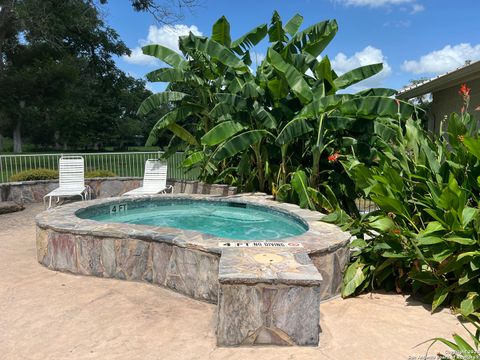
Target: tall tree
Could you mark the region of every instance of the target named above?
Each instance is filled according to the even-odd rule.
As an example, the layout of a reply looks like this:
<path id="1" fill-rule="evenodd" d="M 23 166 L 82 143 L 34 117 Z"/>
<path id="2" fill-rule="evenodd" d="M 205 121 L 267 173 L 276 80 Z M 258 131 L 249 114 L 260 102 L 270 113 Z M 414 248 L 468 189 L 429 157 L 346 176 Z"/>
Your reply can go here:
<path id="1" fill-rule="evenodd" d="M 0 44 L 1 48 L 0 91 L 0 133 L 12 132 L 14 141 L 14 152 L 22 152 L 22 136 L 29 135 L 35 143 L 44 146 L 55 144 L 58 148 L 79 147 L 84 148 L 105 146 L 105 142 L 126 138 L 116 132 L 126 128 L 120 122 L 135 122 L 135 110 L 141 99 L 149 94 L 144 82 L 133 79 L 117 69 L 112 56 L 129 54 L 130 50 L 121 40 L 115 30 L 105 24 L 98 7 L 89 0 L 66 0 L 61 2 L 53 0 L 0 0 Z M 128 128 L 144 132 L 142 126 Z M 132 5 L 141 6 L 134 1 Z"/>

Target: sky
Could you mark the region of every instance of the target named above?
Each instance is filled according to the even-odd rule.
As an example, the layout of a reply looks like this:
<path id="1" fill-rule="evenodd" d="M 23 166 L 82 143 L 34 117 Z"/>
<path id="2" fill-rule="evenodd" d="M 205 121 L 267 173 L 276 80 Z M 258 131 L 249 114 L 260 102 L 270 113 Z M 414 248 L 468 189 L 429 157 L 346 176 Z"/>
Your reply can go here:
<path id="1" fill-rule="evenodd" d="M 269 23 L 274 10 L 278 10 L 285 24 L 296 12 L 304 17 L 303 28 L 328 19 L 336 19 L 339 26 L 337 35 L 321 55 L 328 55 L 336 72 L 341 74 L 359 66 L 382 62 L 384 66 L 383 71 L 374 77 L 357 84 L 349 90 L 356 91 L 369 87 L 387 87 L 399 90 L 414 79 L 430 78 L 462 66 L 466 60 L 480 60 L 480 0 L 275 0 L 200 0 L 200 6 L 184 13 L 184 18 L 171 27 L 157 23 L 151 14 L 134 12 L 128 0 L 111 0 L 104 8 L 105 21 L 118 32 L 121 38 L 132 51 L 132 55 L 116 58 L 117 65 L 132 76 L 145 79 L 146 73 L 164 66 L 160 61 L 142 54 L 140 47 L 146 44 L 157 43 L 178 50 L 178 36 L 185 35 L 190 31 L 198 35 L 210 36 L 213 23 L 223 15 L 230 21 L 232 41 L 260 24 Z M 253 49 L 256 60 L 261 61 L 265 56 L 267 44 L 265 40 Z M 161 91 L 164 86 L 157 84 L 147 84 L 152 91 Z"/>

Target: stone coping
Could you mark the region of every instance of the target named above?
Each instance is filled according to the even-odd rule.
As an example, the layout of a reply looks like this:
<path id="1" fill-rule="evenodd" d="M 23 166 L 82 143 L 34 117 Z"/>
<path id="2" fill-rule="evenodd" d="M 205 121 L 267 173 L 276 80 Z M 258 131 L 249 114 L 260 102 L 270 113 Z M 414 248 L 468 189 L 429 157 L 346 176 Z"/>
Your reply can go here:
<path id="1" fill-rule="evenodd" d="M 220 284 L 259 284 L 259 283 L 310 286 L 316 286 L 320 285 L 322 281 L 322 277 L 306 253 L 293 253 L 284 249 L 249 248 L 240 250 L 228 248 L 223 250 L 219 265 L 219 272 L 218 279 Z"/>
<path id="2" fill-rule="evenodd" d="M 85 202 L 78 202 L 61 206 L 40 213 L 36 218 L 36 223 L 38 227 L 67 233 L 100 237 L 125 239 L 130 238 L 155 242 L 161 242 L 181 247 L 217 254 L 221 254 L 225 248 L 219 247 L 219 243 L 233 240 L 203 233 L 196 231 L 173 228 L 121 223 L 108 223 L 78 218 L 77 213 L 88 208 L 124 203 L 143 201 L 156 201 L 182 199 L 237 202 L 266 207 L 276 211 L 285 213 L 300 220 L 308 226 L 308 230 L 301 235 L 278 240 L 299 243 L 303 247 L 289 248 L 288 252 L 305 252 L 311 255 L 331 252 L 347 245 L 351 236 L 333 224 L 324 223 L 319 221 L 324 215 L 318 212 L 302 209 L 296 205 L 273 201 L 271 196 L 259 193 L 222 196 L 196 194 L 168 194 L 147 196 L 121 197 L 94 200 Z M 250 241 L 234 240 L 238 242 L 248 242 Z"/>

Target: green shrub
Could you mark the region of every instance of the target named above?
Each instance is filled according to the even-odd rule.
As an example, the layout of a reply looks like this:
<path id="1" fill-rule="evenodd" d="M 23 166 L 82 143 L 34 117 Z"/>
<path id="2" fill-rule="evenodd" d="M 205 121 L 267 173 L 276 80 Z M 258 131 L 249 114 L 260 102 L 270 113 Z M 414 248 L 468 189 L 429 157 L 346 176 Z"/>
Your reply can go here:
<path id="1" fill-rule="evenodd" d="M 36 169 L 31 169 L 19 172 L 15 174 L 10 177 L 10 181 L 25 181 L 40 180 L 44 180 L 57 179 L 59 175 L 57 170 L 40 168 Z"/>
<path id="2" fill-rule="evenodd" d="M 40 169 L 31 169 L 20 172 L 15 174 L 10 177 L 10 181 L 24 181 L 43 180 L 58 179 L 59 175 L 57 170 L 38 168 Z M 90 171 L 85 171 L 85 178 L 96 178 L 115 177 L 118 175 L 113 172 L 108 170 L 94 170 Z"/>
<path id="3" fill-rule="evenodd" d="M 418 121 L 409 120 L 404 124 L 392 119 L 376 119 L 382 132 L 377 145 L 377 157 L 374 165 L 366 165 L 351 155 L 340 160 L 362 195 L 378 205 L 379 210 L 344 222 L 348 217 L 342 210 L 328 216 L 323 219 L 342 223 L 357 239 L 352 242 L 352 262 L 345 273 L 342 294 L 348 296 L 367 290 L 378 288 L 415 294 L 432 304 L 433 311 L 440 305 L 449 305 L 459 309 L 464 316 L 468 316 L 480 310 L 480 180 L 480 133 L 475 118 L 464 111 L 468 108 L 469 90 L 465 87 L 461 92 L 465 102 L 461 114 L 453 114 L 449 117 L 446 132 L 439 137 L 427 133 Z"/>
<path id="4" fill-rule="evenodd" d="M 86 171 L 85 174 L 85 178 L 99 178 L 112 177 L 116 177 L 117 175 L 117 174 L 111 171 L 107 170 L 93 170 L 91 171 Z"/>

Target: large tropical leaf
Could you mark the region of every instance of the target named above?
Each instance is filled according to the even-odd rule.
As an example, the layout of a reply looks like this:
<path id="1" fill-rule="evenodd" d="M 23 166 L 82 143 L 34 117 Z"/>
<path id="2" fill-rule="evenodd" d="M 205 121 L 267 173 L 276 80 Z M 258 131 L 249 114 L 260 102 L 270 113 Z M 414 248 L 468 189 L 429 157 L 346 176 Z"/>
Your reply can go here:
<path id="1" fill-rule="evenodd" d="M 299 53 L 304 51 L 317 58 L 334 37 L 338 29 L 338 26 L 335 20 L 329 20 L 318 23 L 307 28 L 302 31 L 295 34 L 285 46 L 285 50 L 294 48 Z"/>
<path id="2" fill-rule="evenodd" d="M 244 80 L 239 77 L 232 74 L 227 74 L 226 77 L 228 83 L 227 88 L 230 93 L 235 94 L 239 93 L 243 90 Z"/>
<path id="3" fill-rule="evenodd" d="M 364 276 L 363 269 L 364 265 L 357 259 L 355 262 L 349 265 L 344 275 L 342 291 L 342 296 L 345 297 L 352 295 L 356 290 L 362 284 L 365 279 L 365 274 Z"/>
<path id="4" fill-rule="evenodd" d="M 254 106 L 253 116 L 266 128 L 269 129 L 273 129 L 277 127 L 277 122 L 274 116 L 269 112 L 262 107 L 256 106 L 257 107 Z"/>
<path id="5" fill-rule="evenodd" d="M 180 43 L 182 50 L 193 50 L 205 53 L 211 58 L 225 65 L 240 71 L 248 72 L 249 70 L 245 63 L 240 59 L 228 48 L 217 42 L 204 37 L 195 36 L 191 32 L 189 35 L 180 37 Z"/>
<path id="6" fill-rule="evenodd" d="M 342 89 L 366 79 L 382 71 L 383 67 L 383 63 L 378 63 L 376 64 L 368 65 L 357 68 L 347 72 L 334 80 L 335 87 L 338 89 Z"/>
<path id="7" fill-rule="evenodd" d="M 267 86 L 274 100 L 278 100 L 283 99 L 288 95 L 288 85 L 285 79 L 281 78 L 280 79 L 276 78 L 272 79 L 267 82 Z"/>
<path id="8" fill-rule="evenodd" d="M 303 53 L 295 54 L 291 54 L 291 64 L 296 68 L 302 73 L 304 74 L 306 73 L 308 69 L 313 69 L 318 62 L 316 58 L 305 52 L 301 52 Z"/>
<path id="9" fill-rule="evenodd" d="M 293 36 L 298 30 L 303 22 L 303 16 L 297 13 L 288 21 L 284 27 L 284 31 L 290 35 L 291 36 Z"/>
<path id="10" fill-rule="evenodd" d="M 182 92 L 168 91 L 157 93 L 150 96 L 142 102 L 137 112 L 137 115 L 144 115 L 148 113 L 154 109 L 158 108 L 162 105 L 181 100 L 188 95 Z"/>
<path id="11" fill-rule="evenodd" d="M 176 136 L 180 138 L 184 141 L 191 145 L 198 145 L 198 143 L 194 136 L 187 130 L 178 124 L 173 123 L 168 126 L 169 130 L 173 132 Z"/>
<path id="12" fill-rule="evenodd" d="M 223 117 L 226 117 L 233 114 L 239 110 L 243 110 L 246 105 L 246 101 L 243 97 L 233 94 L 222 93 L 218 93 L 214 95 L 217 97 L 218 101 L 217 103 L 209 113 L 210 117 L 217 120 Z"/>
<path id="13" fill-rule="evenodd" d="M 308 84 L 303 77 L 303 75 L 293 66 L 289 64 L 284 60 L 280 54 L 271 48 L 269 48 L 267 55 L 269 62 L 276 70 L 283 74 L 289 86 L 295 94 L 299 97 L 302 102 L 307 103 L 311 101 L 313 96 L 310 88 Z"/>
<path id="14" fill-rule="evenodd" d="M 151 82 L 181 82 L 185 80 L 185 73 L 182 69 L 172 68 L 161 68 L 148 73 L 145 77 Z"/>
<path id="15" fill-rule="evenodd" d="M 247 81 L 249 82 L 246 82 L 242 90 L 242 93 L 243 97 L 248 98 L 257 98 L 264 95 L 264 91 L 261 87 L 257 85 L 252 81 Z"/>
<path id="16" fill-rule="evenodd" d="M 215 95 L 218 100 L 226 104 L 235 108 L 239 108 L 243 109 L 246 105 L 246 99 L 241 96 L 233 94 L 225 93 L 216 93 Z"/>
<path id="17" fill-rule="evenodd" d="M 369 88 L 356 93 L 355 95 L 358 96 L 381 96 L 388 97 L 393 96 L 397 94 L 397 91 L 393 89 L 385 88 Z"/>
<path id="18" fill-rule="evenodd" d="M 205 156 L 203 151 L 198 151 L 189 155 L 182 163 L 183 166 L 188 167 L 189 167 L 200 162 L 204 159 L 204 155 Z"/>
<path id="19" fill-rule="evenodd" d="M 223 16 L 215 22 L 212 28 L 212 34 L 211 39 L 227 47 L 230 47 L 231 42 L 230 31 L 230 25 L 228 21 L 225 16 Z"/>
<path id="20" fill-rule="evenodd" d="M 270 26 L 268 29 L 269 38 L 269 42 L 273 43 L 277 42 L 281 43 L 287 40 L 280 16 L 277 11 L 274 11 L 271 22 Z"/>
<path id="21" fill-rule="evenodd" d="M 357 120 L 353 118 L 344 117 L 340 116 L 330 116 L 326 118 L 324 128 L 325 126 L 325 129 L 338 131 L 339 130 L 344 130 L 349 129 L 352 124 Z"/>
<path id="22" fill-rule="evenodd" d="M 236 40 L 231 43 L 231 49 L 235 52 L 240 55 L 244 54 L 246 50 L 258 44 L 262 40 L 264 39 L 267 33 L 267 27 L 266 23 L 256 27 Z"/>
<path id="23" fill-rule="evenodd" d="M 219 119 L 228 115 L 234 114 L 236 110 L 230 105 L 227 104 L 223 102 L 218 102 L 208 114 L 210 118 L 215 119 Z"/>
<path id="24" fill-rule="evenodd" d="M 414 106 L 405 102 L 385 97 L 369 96 L 365 97 L 359 97 L 343 102 L 341 109 L 342 114 L 351 116 L 368 118 L 372 119 L 378 117 L 383 117 L 398 118 L 399 115 L 404 119 L 411 117 L 414 112 Z"/>
<path id="25" fill-rule="evenodd" d="M 293 141 L 297 138 L 313 130 L 313 129 L 308 123 L 306 119 L 300 118 L 295 118 L 285 125 L 276 139 L 276 143 L 280 145 L 287 144 Z"/>
<path id="26" fill-rule="evenodd" d="M 298 119 L 312 119 L 320 117 L 320 115 L 324 113 L 334 109 L 340 107 L 341 104 L 345 97 L 344 95 L 329 95 L 320 98 L 313 101 L 309 104 L 305 106 L 295 118 Z"/>
<path id="27" fill-rule="evenodd" d="M 217 125 L 208 132 L 201 138 L 201 142 L 203 145 L 207 145 L 211 146 L 216 145 L 224 141 L 240 131 L 244 129 L 244 126 L 234 121 L 226 121 Z"/>
<path id="28" fill-rule="evenodd" d="M 177 121 L 186 119 L 190 115 L 197 113 L 204 109 L 200 106 L 192 104 L 187 105 L 183 105 L 167 113 L 159 119 L 150 132 L 149 136 L 146 143 L 146 146 L 153 146 L 156 142 L 160 133 L 171 124 L 176 123 Z"/>
<path id="29" fill-rule="evenodd" d="M 468 151 L 478 159 L 480 159 L 480 141 L 478 138 L 466 137 L 465 137 L 463 142 Z"/>
<path id="30" fill-rule="evenodd" d="M 246 149 L 252 145 L 262 140 L 265 136 L 269 136 L 271 134 L 265 130 L 250 130 L 237 135 L 230 139 L 220 146 L 217 153 L 215 157 L 216 160 L 219 161 L 232 156 Z"/>
<path id="31" fill-rule="evenodd" d="M 323 93 L 318 95 L 323 96 L 327 93 L 334 92 L 336 89 L 334 84 L 334 80 L 332 76 L 332 70 L 330 61 L 328 56 L 324 56 L 321 61 L 316 64 L 313 71 L 317 79 L 322 81 L 322 82 L 325 87 Z M 314 97 L 316 97 L 316 93 L 314 90 Z"/>
<path id="32" fill-rule="evenodd" d="M 154 45 L 149 45 L 142 47 L 142 50 L 145 55 L 153 56 L 159 59 L 165 63 L 175 68 L 184 68 L 188 66 L 187 61 L 180 55 L 175 51 L 161 45 L 156 44 Z"/>
<path id="33" fill-rule="evenodd" d="M 301 208 L 315 209 L 315 206 L 310 196 L 308 185 L 308 178 L 306 174 L 303 170 L 297 170 L 293 175 L 291 180 L 291 184 L 293 188 L 298 196 L 299 200 L 299 204 Z"/>

